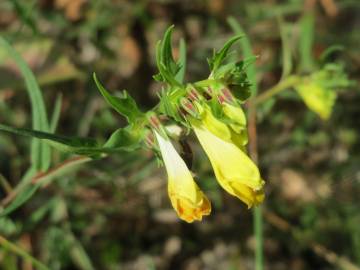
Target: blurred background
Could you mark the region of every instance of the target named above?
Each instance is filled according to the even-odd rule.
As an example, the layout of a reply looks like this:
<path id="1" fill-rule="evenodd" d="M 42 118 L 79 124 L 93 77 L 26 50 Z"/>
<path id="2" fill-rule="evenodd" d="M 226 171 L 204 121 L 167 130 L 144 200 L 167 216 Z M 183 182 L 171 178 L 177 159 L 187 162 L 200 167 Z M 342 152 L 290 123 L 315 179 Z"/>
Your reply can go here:
<path id="1" fill-rule="evenodd" d="M 92 78 L 94 71 L 105 87 L 114 91 L 127 89 L 145 112 L 158 102 L 157 94 L 161 86 L 151 78 L 157 72 L 155 62 L 155 45 L 169 25 L 174 24 L 174 54 L 178 55 L 178 43 L 181 37 L 187 41 L 187 56 L 186 81 L 202 80 L 209 75 L 206 58 L 234 34 L 226 20 L 232 15 L 243 28 L 252 43 L 253 53 L 259 56 L 255 64 L 260 93 L 274 85 L 280 80 L 283 70 L 283 47 L 280 30 L 285 28 L 289 36 L 288 48 L 298 51 L 302 15 L 313 15 L 311 52 L 315 60 L 330 46 L 340 45 L 344 48 L 331 54 L 332 61 L 341 63 L 354 84 L 339 93 L 331 118 L 325 122 L 307 108 L 290 89 L 258 108 L 258 144 L 259 164 L 263 177 L 267 181 L 264 208 L 264 248 L 266 269 L 360 269 L 360 93 L 358 88 L 360 69 L 360 2 L 355 0 L 292 0 L 288 1 L 182 0 L 125 1 L 119 0 L 1 0 L 0 5 L 0 32 L 22 56 L 34 73 L 44 96 L 47 112 L 52 113 L 57 97 L 62 96 L 61 113 L 56 133 L 71 136 L 89 136 L 103 142 L 116 129 L 127 122 L 107 105 L 99 93 Z M 193 142 L 194 166 L 200 185 L 213 203 L 213 213 L 201 222 L 190 224 L 180 221 L 171 207 L 166 190 L 166 173 L 157 164 L 152 153 L 144 150 L 110 156 L 105 159 L 95 160 L 69 170 L 38 191 L 28 202 L 7 217 L 0 218 L 0 235 L 20 247 L 52 269 L 254 269 L 253 259 L 254 243 L 251 211 L 242 203 L 222 190 L 216 182 L 209 162 L 197 144 Z M 0 123 L 12 126 L 31 128 L 30 104 L 22 78 L 16 65 L 0 47 Z M 30 139 L 1 132 L 0 137 L 0 199 L 4 199 L 19 182 L 29 166 Z M 0 246 L 0 270 L 35 269 L 29 262 Z M 292 73 L 303 74 L 312 71 L 301 68 L 301 53 L 292 55 Z M 55 150 L 52 155 L 52 168 L 72 157 Z"/>

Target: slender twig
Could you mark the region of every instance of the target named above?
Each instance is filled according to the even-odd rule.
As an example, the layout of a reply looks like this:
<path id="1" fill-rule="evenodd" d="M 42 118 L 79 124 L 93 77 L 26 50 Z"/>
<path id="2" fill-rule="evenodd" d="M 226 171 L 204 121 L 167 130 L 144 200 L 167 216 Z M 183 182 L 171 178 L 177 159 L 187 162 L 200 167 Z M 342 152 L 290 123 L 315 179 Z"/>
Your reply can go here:
<path id="1" fill-rule="evenodd" d="M 37 269 L 44 270 L 49 270 L 49 268 L 39 261 L 26 252 L 26 251 L 14 244 L 9 241 L 2 236 L 0 234 L 0 244 L 3 248 L 16 254 L 26 260 L 30 261 Z"/>

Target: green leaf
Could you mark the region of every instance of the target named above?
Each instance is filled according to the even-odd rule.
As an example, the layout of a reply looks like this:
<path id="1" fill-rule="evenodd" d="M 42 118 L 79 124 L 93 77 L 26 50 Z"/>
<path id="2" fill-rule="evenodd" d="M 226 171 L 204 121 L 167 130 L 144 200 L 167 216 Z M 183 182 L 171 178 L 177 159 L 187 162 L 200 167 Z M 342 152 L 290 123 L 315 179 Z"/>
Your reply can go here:
<path id="1" fill-rule="evenodd" d="M 172 53 L 172 49 L 171 42 L 172 32 L 174 28 L 174 24 L 167 29 L 164 35 L 163 39 L 157 43 L 156 50 L 156 61 L 159 72 L 159 74 L 154 75 L 153 78 L 158 81 L 166 82 L 173 86 L 181 87 L 181 84 L 176 76 L 181 70 L 181 63 L 176 63 L 173 57 Z M 181 73 L 179 76 L 181 77 Z"/>
<path id="2" fill-rule="evenodd" d="M 185 75 L 186 67 L 186 47 L 186 43 L 184 39 L 181 39 L 180 42 L 180 48 L 179 46 L 180 55 L 178 63 L 179 69 L 175 77 L 175 78 L 179 83 L 183 83 Z"/>
<path id="3" fill-rule="evenodd" d="M 171 91 L 171 94 L 175 95 L 179 93 L 178 89 L 170 89 L 162 91 L 160 98 L 160 104 L 159 102 L 160 111 L 166 115 L 170 116 L 172 118 L 176 121 L 181 122 L 182 118 L 179 113 L 178 102 L 177 103 L 178 98 L 172 98 L 168 95 Z"/>
<path id="4" fill-rule="evenodd" d="M 292 64 L 292 54 L 291 47 L 292 49 L 291 42 L 291 35 L 293 31 L 293 26 L 285 23 L 282 17 L 278 16 L 278 22 L 280 30 L 280 34 L 282 45 L 282 73 L 281 77 L 282 79 L 286 77 L 291 73 L 293 65 Z"/>
<path id="5" fill-rule="evenodd" d="M 41 185 L 30 183 L 22 188 L 21 191 L 9 205 L 9 206 L 5 208 L 1 213 L 0 211 L 0 218 L 9 214 L 15 210 L 29 200 L 35 193 L 40 186 Z"/>
<path id="6" fill-rule="evenodd" d="M 33 33 L 34 34 L 38 34 L 35 16 L 36 13 L 32 12 L 36 3 L 36 1 L 24 1 L 14 0 L 10 2 L 13 6 L 15 11 L 16 11 L 17 16 L 19 16 L 22 23 L 30 27 Z"/>
<path id="7" fill-rule="evenodd" d="M 314 14 L 310 12 L 311 13 L 305 13 L 300 22 L 300 34 L 299 47 L 300 61 L 300 65 L 301 71 L 310 72 L 313 68 L 314 64 L 312 52 L 312 49 L 314 41 Z"/>
<path id="8" fill-rule="evenodd" d="M 32 124 L 33 128 L 42 131 L 49 131 L 49 127 L 44 101 L 41 92 L 34 75 L 20 55 L 18 54 L 4 38 L 0 37 L 0 44 L 6 51 L 9 56 L 14 60 L 20 71 L 25 80 L 26 88 L 30 97 L 32 112 Z M 46 170 L 50 167 L 51 155 L 50 148 L 44 143 L 36 139 L 33 139 L 31 147 L 31 157 L 32 165 L 38 170 Z"/>
<path id="9" fill-rule="evenodd" d="M 237 41 L 243 37 L 243 35 L 237 35 L 228 40 L 224 45 L 222 49 L 217 52 L 216 51 L 211 59 L 208 59 L 209 66 L 212 73 L 215 73 L 220 66 L 223 60 L 227 57 L 230 47 Z"/>
<path id="10" fill-rule="evenodd" d="M 19 135 L 30 137 L 34 137 L 40 139 L 59 150 L 64 152 L 68 152 L 72 153 L 89 155 L 90 154 L 99 153 L 96 141 L 93 139 L 88 138 L 68 137 L 53 134 L 40 131 L 13 127 L 7 126 L 0 124 L 0 131 L 5 131 L 13 133 Z"/>
<path id="11" fill-rule="evenodd" d="M 162 62 L 167 69 L 169 70 L 172 75 L 177 75 L 175 74 L 179 71 L 179 67 L 175 62 L 172 52 L 171 40 L 172 34 L 174 28 L 174 24 L 167 29 L 167 30 L 164 35 L 164 37 L 161 44 L 161 58 Z"/>
<path id="12" fill-rule="evenodd" d="M 113 107 L 118 113 L 126 117 L 129 123 L 133 123 L 137 121 L 139 118 L 143 116 L 143 115 L 140 110 L 139 110 L 135 101 L 132 97 L 128 95 L 128 93 L 124 90 L 121 97 L 114 96 L 109 93 L 101 84 L 98 80 L 95 73 L 94 72 L 93 77 L 98 89 L 101 93 L 109 105 Z"/>
<path id="13" fill-rule="evenodd" d="M 233 68 L 226 74 L 225 80 L 229 88 L 238 100 L 244 101 L 250 97 L 251 95 L 251 83 L 250 83 L 245 69 L 244 66 L 245 61 L 241 61 L 237 63 L 236 62 Z"/>
<path id="14" fill-rule="evenodd" d="M 109 139 L 108 139 L 104 145 L 104 148 L 110 148 L 115 150 L 117 149 L 130 151 L 134 150 L 140 146 L 141 139 L 143 138 L 143 129 L 141 130 L 137 130 L 132 126 L 126 126 L 128 127 L 118 129 L 114 132 L 112 134 Z"/>
<path id="15" fill-rule="evenodd" d="M 250 42 L 241 26 L 236 20 L 234 17 L 228 17 L 227 21 L 230 26 L 237 35 L 240 35 L 244 37 L 244 38 L 240 40 L 240 45 L 242 49 L 245 58 L 248 59 L 252 58 L 255 55 L 253 55 L 251 46 Z M 246 72 L 249 82 L 251 83 L 250 88 L 251 92 L 253 96 L 256 96 L 258 88 L 256 77 L 256 69 L 255 65 L 250 65 L 246 68 Z"/>
<path id="16" fill-rule="evenodd" d="M 21 257 L 25 260 L 29 261 L 36 269 L 41 270 L 51 270 L 41 262 L 36 259 L 33 257 L 26 251 L 9 241 L 0 235 L 0 244 L 4 249 L 9 251 Z M 18 269 L 15 263 L 15 268 L 8 268 L 11 269 Z M 6 255 L 5 258 L 10 257 L 9 255 Z M 6 265 L 8 265 L 7 262 Z"/>
<path id="17" fill-rule="evenodd" d="M 345 47 L 342 45 L 333 45 L 325 49 L 325 51 L 320 54 L 319 60 L 321 64 L 325 64 L 328 59 L 330 56 L 331 55 L 336 52 L 341 52 L 345 50 Z"/>
<path id="18" fill-rule="evenodd" d="M 19 135 L 41 139 L 48 144 L 61 151 L 81 155 L 87 155 L 92 157 L 96 157 L 100 154 L 105 153 L 112 153 L 120 151 L 131 151 L 139 146 L 142 134 L 141 131 L 133 130 L 129 127 L 119 129 L 112 134 L 110 138 L 103 147 L 98 145 L 98 143 L 93 138 L 71 137 L 63 136 L 39 131 L 12 127 L 0 124 L 0 131 L 7 131 Z"/>
<path id="19" fill-rule="evenodd" d="M 55 132 L 58 124 L 59 119 L 60 119 L 61 108 L 62 104 L 62 96 L 61 94 L 57 96 L 55 103 L 53 112 L 50 123 L 50 130 L 51 132 Z"/>
<path id="20" fill-rule="evenodd" d="M 69 251 L 73 261 L 78 268 L 82 270 L 93 270 L 95 269 L 89 256 L 86 252 L 80 241 L 77 240 L 73 233 L 69 230 L 65 236 L 68 241 L 69 241 L 70 245 L 70 249 Z"/>

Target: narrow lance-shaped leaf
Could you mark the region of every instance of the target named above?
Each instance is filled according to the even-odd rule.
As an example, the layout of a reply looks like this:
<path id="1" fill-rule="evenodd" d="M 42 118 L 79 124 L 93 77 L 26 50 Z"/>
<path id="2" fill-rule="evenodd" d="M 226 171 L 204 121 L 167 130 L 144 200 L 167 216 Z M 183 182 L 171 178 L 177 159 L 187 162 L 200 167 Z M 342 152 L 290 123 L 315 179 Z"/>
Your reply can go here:
<path id="1" fill-rule="evenodd" d="M 24 186 L 21 190 L 21 191 L 9 205 L 9 206 L 5 208 L 1 213 L 0 211 L 0 218 L 4 216 L 8 215 L 14 211 L 30 199 L 35 193 L 40 186 L 37 184 L 30 184 Z"/>
<path id="2" fill-rule="evenodd" d="M 235 42 L 243 37 L 242 35 L 238 35 L 228 40 L 224 45 L 222 49 L 217 52 L 216 51 L 211 59 L 208 59 L 209 65 L 212 73 L 215 73 L 216 71 L 220 66 L 222 62 L 227 56 L 230 48 Z"/>
<path id="3" fill-rule="evenodd" d="M 172 53 L 171 39 L 173 30 L 174 28 L 174 24 L 167 29 L 167 30 L 164 35 L 164 37 L 162 41 L 161 52 L 162 61 L 167 69 L 169 69 L 172 74 L 175 75 L 177 72 L 179 68 L 178 67 L 174 60 Z"/>
<path id="4" fill-rule="evenodd" d="M 0 124 L 0 131 L 7 131 L 19 135 L 41 139 L 46 143 L 61 151 L 75 154 L 86 155 L 93 157 L 97 157 L 100 153 L 111 153 L 121 151 L 131 151 L 139 147 L 142 133 L 139 131 L 130 131 L 130 127 L 119 129 L 113 133 L 108 141 L 102 146 L 97 143 L 95 139 L 78 137 L 70 137 L 64 136 L 33 130 L 20 128 L 16 128 Z M 116 137 L 116 144 L 114 141 Z"/>
<path id="5" fill-rule="evenodd" d="M 180 70 L 180 66 L 179 63 L 176 63 L 173 57 L 172 52 L 171 39 L 174 26 L 172 24 L 167 30 L 164 35 L 164 38 L 160 41 L 158 43 L 156 47 L 156 58 L 157 66 L 159 70 L 159 74 L 154 75 L 154 79 L 166 82 L 173 86 L 181 86 L 181 83 L 177 80 L 176 76 Z"/>
<path id="6" fill-rule="evenodd" d="M 80 154 L 91 154 L 97 151 L 93 151 L 97 146 L 97 142 L 93 139 L 87 138 L 69 137 L 57 135 L 41 131 L 12 127 L 0 124 L 0 131 L 5 131 L 13 133 L 19 135 L 41 139 L 45 142 L 59 150 L 65 152 Z"/>
<path id="7" fill-rule="evenodd" d="M 137 121 L 142 115 L 141 111 L 139 110 L 135 101 L 132 97 L 128 95 L 128 93 L 124 90 L 121 97 L 114 96 L 109 93 L 102 85 L 97 78 L 95 73 L 94 72 L 93 77 L 98 89 L 101 93 L 109 105 L 113 107 L 117 112 L 127 118 L 128 122 L 133 123 Z"/>
<path id="8" fill-rule="evenodd" d="M 62 95 L 58 95 L 55 102 L 54 108 L 51 119 L 50 124 L 50 130 L 51 132 L 55 132 L 58 124 L 58 122 L 60 118 L 61 109 L 62 103 Z"/>
<path id="9" fill-rule="evenodd" d="M 280 30 L 280 34 L 282 45 L 282 73 L 281 78 L 283 79 L 289 75 L 290 75 L 293 66 L 292 63 L 292 53 L 291 48 L 292 48 L 290 39 L 293 31 L 293 29 L 292 25 L 290 25 L 284 22 L 283 18 L 280 16 L 278 20 L 278 22 Z"/>
<path id="10" fill-rule="evenodd" d="M 245 37 L 240 41 L 240 45 L 243 52 L 245 58 L 249 59 L 254 56 L 252 51 L 252 47 L 251 46 L 250 41 L 246 36 L 241 26 L 236 20 L 236 19 L 232 17 L 228 17 L 227 21 L 235 33 L 235 34 L 240 35 Z M 256 77 L 256 73 L 257 73 L 255 65 L 249 65 L 246 69 L 246 73 L 250 83 L 251 83 L 250 88 L 252 96 L 256 96 L 258 88 Z"/>
<path id="11" fill-rule="evenodd" d="M 175 77 L 175 78 L 179 83 L 183 83 L 184 81 L 185 74 L 186 68 L 186 62 L 187 58 L 186 53 L 186 43 L 184 39 L 180 39 L 179 56 L 180 54 L 178 62 L 179 69 Z"/>
<path id="12" fill-rule="evenodd" d="M 49 131 L 49 125 L 46 112 L 44 101 L 41 92 L 34 75 L 26 63 L 22 58 L 11 46 L 4 38 L 0 37 L 0 44 L 6 51 L 10 57 L 14 60 L 18 67 L 21 73 L 24 78 L 27 90 L 30 98 L 32 111 L 32 122 L 33 128 L 38 130 L 45 131 Z M 51 156 L 50 149 L 48 146 L 36 139 L 32 140 L 31 153 L 31 157 L 32 165 L 38 170 L 46 170 L 50 165 Z"/>
<path id="13" fill-rule="evenodd" d="M 300 65 L 301 71 L 305 71 L 308 72 L 312 70 L 314 65 L 314 62 L 312 52 L 314 40 L 314 22 L 315 18 L 313 13 L 309 11 L 309 13 L 304 14 L 300 22 L 300 34 L 299 47 L 300 61 Z"/>

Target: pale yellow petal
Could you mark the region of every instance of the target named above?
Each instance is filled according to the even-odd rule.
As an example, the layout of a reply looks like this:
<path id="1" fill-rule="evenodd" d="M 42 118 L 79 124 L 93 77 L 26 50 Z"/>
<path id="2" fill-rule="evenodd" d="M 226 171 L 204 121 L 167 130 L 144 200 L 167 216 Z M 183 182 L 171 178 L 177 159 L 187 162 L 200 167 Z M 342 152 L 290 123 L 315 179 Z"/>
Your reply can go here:
<path id="1" fill-rule="evenodd" d="M 197 185 L 185 163 L 169 140 L 164 138 L 155 131 L 155 135 L 157 139 L 165 165 L 168 176 L 168 192 L 171 203 L 180 218 L 188 222 L 192 222 L 195 220 L 201 220 L 204 215 L 209 215 L 211 211 L 211 206 L 209 201 Z"/>
<path id="2" fill-rule="evenodd" d="M 203 112 L 202 116 L 203 116 L 202 120 L 202 124 L 215 135 L 225 140 L 230 141 L 231 139 L 231 132 L 227 125 L 222 122 L 215 117 L 211 112 L 211 109 L 207 106 L 206 106 Z"/>
<path id="3" fill-rule="evenodd" d="M 222 140 L 204 128 L 200 128 L 195 126 L 194 129 L 197 136 L 204 150 L 209 158 L 214 170 L 218 172 L 220 178 L 220 174 L 222 178 L 217 180 L 227 179 L 240 182 L 254 189 L 260 189 L 263 185 L 263 181 L 260 176 L 259 170 L 252 160 L 238 147 L 233 143 Z"/>
<path id="4" fill-rule="evenodd" d="M 246 127 L 247 123 L 245 114 L 241 107 L 232 105 L 227 103 L 224 103 L 223 107 L 223 111 L 226 116 L 235 122 L 235 123 L 230 125 L 234 130 L 235 132 L 239 133 L 244 130 L 246 129 Z"/>
<path id="5" fill-rule="evenodd" d="M 337 96 L 335 91 L 331 90 L 332 89 L 327 89 L 317 84 L 312 82 L 308 82 L 297 86 L 296 89 L 299 94 L 305 103 L 309 108 L 311 110 L 318 114 L 322 119 L 326 120 L 330 117 L 332 110 L 334 104 Z"/>

